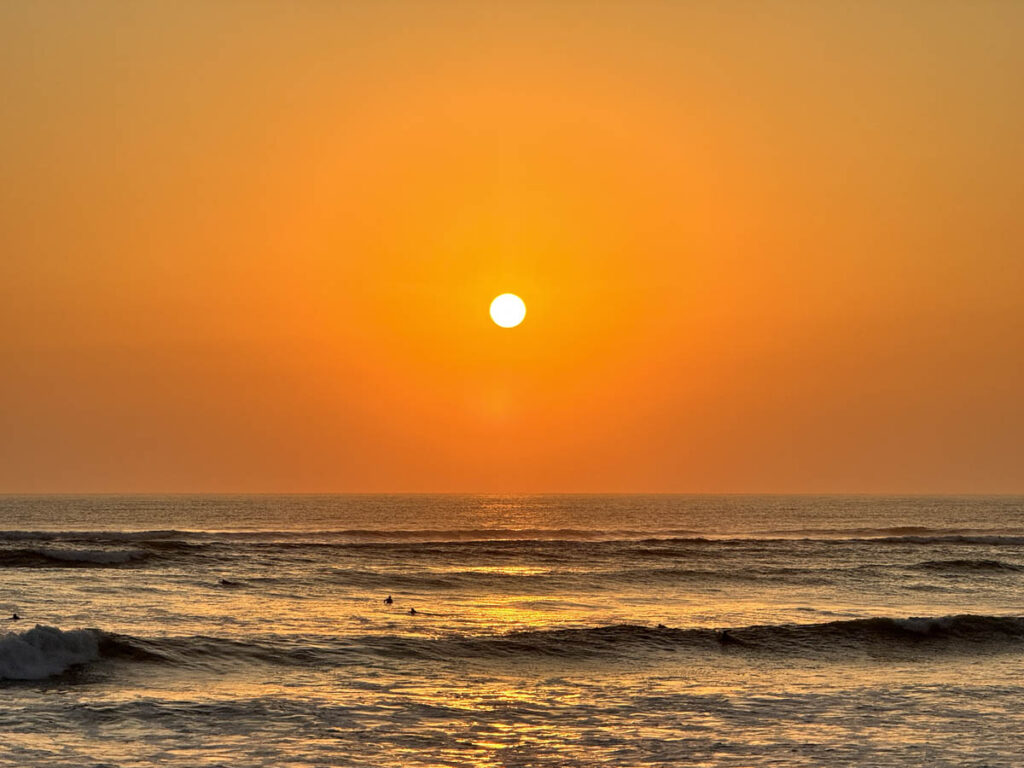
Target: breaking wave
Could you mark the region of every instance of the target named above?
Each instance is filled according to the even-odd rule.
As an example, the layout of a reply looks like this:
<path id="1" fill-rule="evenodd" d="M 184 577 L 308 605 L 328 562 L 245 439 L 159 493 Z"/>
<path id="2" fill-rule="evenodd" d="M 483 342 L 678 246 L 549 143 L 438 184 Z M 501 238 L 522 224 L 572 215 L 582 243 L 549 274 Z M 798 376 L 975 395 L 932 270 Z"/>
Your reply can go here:
<path id="1" fill-rule="evenodd" d="M 40 625 L 21 633 L 8 633 L 0 638 L 0 680 L 36 680 L 63 674 L 70 668 L 104 659 L 199 668 L 255 663 L 292 666 L 315 666 L 418 661 L 445 662 L 462 659 L 505 659 L 556 658 L 565 660 L 601 657 L 634 658 L 647 653 L 687 651 L 703 655 L 726 652 L 832 658 L 861 653 L 883 658 L 915 651 L 965 653 L 986 653 L 1024 648 L 1024 617 L 959 615 L 928 618 L 870 618 L 810 624 L 761 625 L 718 630 L 639 626 L 626 624 L 586 628 L 527 631 L 498 635 L 462 635 L 439 637 L 373 635 L 284 641 L 280 640 L 241 641 L 202 636 L 144 639 L 87 629 L 67 631 Z"/>
<path id="2" fill-rule="evenodd" d="M 76 666 L 98 660 L 100 656 L 100 632 L 88 629 L 65 631 L 49 626 L 38 625 L 21 633 L 9 632 L 0 636 L 0 680 L 40 680 L 59 675 Z"/>

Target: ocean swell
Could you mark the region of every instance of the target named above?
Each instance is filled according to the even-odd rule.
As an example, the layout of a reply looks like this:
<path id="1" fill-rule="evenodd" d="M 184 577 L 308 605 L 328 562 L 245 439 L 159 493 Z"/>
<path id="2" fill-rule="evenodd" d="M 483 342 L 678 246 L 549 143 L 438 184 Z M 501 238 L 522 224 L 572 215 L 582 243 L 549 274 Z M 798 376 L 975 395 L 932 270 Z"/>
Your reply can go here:
<path id="1" fill-rule="evenodd" d="M 575 547 L 604 551 L 625 549 L 649 556 L 675 556 L 681 552 L 742 549 L 746 551 L 797 545 L 833 546 L 838 542 L 861 545 L 907 545 L 956 544 L 986 546 L 1018 546 L 1024 544 L 1021 529 L 946 529 L 906 526 L 886 528 L 808 529 L 713 534 L 681 529 L 646 531 L 623 529 L 592 530 L 568 528 L 533 528 L 399 529 L 386 530 L 360 529 L 291 531 L 273 530 L 232 531 L 153 530 L 143 531 L 40 531 L 18 530 L 0 531 L 0 541 L 16 546 L 49 544 L 116 547 L 128 544 L 156 552 L 197 551 L 212 547 L 235 547 L 239 545 L 288 551 L 296 549 L 350 549 L 354 551 L 404 551 L 427 552 L 471 549 L 494 554 L 517 554 L 523 544 L 542 550 L 570 543 Z"/>
<path id="2" fill-rule="evenodd" d="M 641 569 L 633 568 L 590 570 L 579 572 L 568 569 L 539 569 L 528 572 L 517 572 L 511 569 L 421 570 L 368 571 L 355 568 L 333 568 L 324 571 L 324 578 L 332 584 L 370 591 L 423 590 L 448 590 L 479 591 L 484 590 L 517 591 L 529 593 L 587 589 L 598 590 L 619 589 L 623 586 L 663 587 L 684 583 L 708 584 L 714 582 L 753 582 L 765 579 L 804 583 L 821 583 L 835 578 L 836 568 L 822 569 L 759 565 L 750 568 L 717 569 L 679 566 Z M 258 580 L 264 583 L 275 583 L 276 577 L 265 577 Z"/>
<path id="3" fill-rule="evenodd" d="M 147 552 L 135 549 L 129 550 L 103 549 L 82 549 L 39 547 L 33 548 L 0 549 L 0 568 L 109 567 L 117 567 L 143 561 L 149 556 Z"/>
<path id="4" fill-rule="evenodd" d="M 992 559 L 943 559 L 941 560 L 930 560 L 921 562 L 912 567 L 919 570 L 954 573 L 1001 572 L 1024 572 L 1024 566 L 1014 564 Z"/>
<path id="5" fill-rule="evenodd" d="M 376 652 L 389 656 L 439 659 L 458 657 L 502 657 L 533 656 L 565 658 L 585 658 L 599 656 L 631 657 L 649 651 L 690 651 L 704 653 L 725 650 L 816 657 L 843 657 L 859 652 L 880 656 L 908 651 L 927 646 L 930 651 L 970 652 L 1024 645 L 1024 618 L 961 615 L 929 618 L 890 618 L 886 617 L 807 624 L 761 625 L 718 630 L 618 625 L 591 628 L 533 631 L 494 636 L 431 639 L 399 637 L 374 639 L 369 644 Z"/>
<path id="6" fill-rule="evenodd" d="M 839 660 L 858 654 L 880 659 L 901 657 L 920 651 L 968 654 L 1002 652 L 1024 648 L 1024 617 L 959 615 L 942 617 L 904 618 L 881 617 L 808 624 L 758 625 L 721 630 L 621 625 L 514 632 L 500 635 L 453 635 L 436 637 L 384 634 L 342 637 L 265 638 L 243 641 L 204 636 L 187 636 L 144 639 L 87 629 L 66 631 L 44 626 L 0 637 L 0 680 L 33 680 L 62 674 L 72 667 L 103 659 L 132 663 L 145 662 L 197 669 L 215 669 L 255 663 L 271 666 L 335 666 L 411 662 L 446 662 L 475 659 L 525 660 L 547 658 L 566 660 L 602 658 L 631 661 L 651 653 L 686 652 L 704 657 L 720 653 L 792 656 Z"/>

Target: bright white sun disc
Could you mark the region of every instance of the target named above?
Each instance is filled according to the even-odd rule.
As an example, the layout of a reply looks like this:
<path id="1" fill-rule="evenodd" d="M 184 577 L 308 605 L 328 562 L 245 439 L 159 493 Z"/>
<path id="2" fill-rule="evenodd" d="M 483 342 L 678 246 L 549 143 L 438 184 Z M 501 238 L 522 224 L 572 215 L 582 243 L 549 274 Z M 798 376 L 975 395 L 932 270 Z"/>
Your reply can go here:
<path id="1" fill-rule="evenodd" d="M 490 306 L 490 316 L 496 324 L 504 328 L 511 328 L 520 324 L 524 319 L 526 312 L 526 305 L 516 294 L 506 293 L 495 297 Z"/>

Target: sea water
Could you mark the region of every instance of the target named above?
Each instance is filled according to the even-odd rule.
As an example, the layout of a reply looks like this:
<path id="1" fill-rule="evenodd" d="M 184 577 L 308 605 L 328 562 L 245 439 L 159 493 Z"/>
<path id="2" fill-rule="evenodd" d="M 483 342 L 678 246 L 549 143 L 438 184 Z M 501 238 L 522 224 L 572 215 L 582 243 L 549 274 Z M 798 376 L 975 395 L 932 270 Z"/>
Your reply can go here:
<path id="1" fill-rule="evenodd" d="M 0 497 L 0 610 L 21 620 L 5 620 L 0 639 L 0 766 L 17 766 L 1019 766 L 1024 760 L 1024 499 L 1016 497 L 468 496 Z"/>

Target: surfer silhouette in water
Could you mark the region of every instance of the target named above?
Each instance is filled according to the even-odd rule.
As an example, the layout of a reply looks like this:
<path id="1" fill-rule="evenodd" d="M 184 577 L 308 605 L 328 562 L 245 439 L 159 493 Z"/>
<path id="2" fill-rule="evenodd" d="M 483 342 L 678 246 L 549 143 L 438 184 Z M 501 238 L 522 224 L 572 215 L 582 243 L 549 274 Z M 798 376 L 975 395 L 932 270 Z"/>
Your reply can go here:
<path id="1" fill-rule="evenodd" d="M 745 643 L 737 638 L 730 634 L 730 630 L 726 629 L 719 630 L 716 630 L 716 640 L 722 645 L 745 645 Z"/>
<path id="2" fill-rule="evenodd" d="M 14 621 L 18 621 L 21 618 L 17 612 L 15 612 L 11 614 L 10 620 Z"/>
<path id="3" fill-rule="evenodd" d="M 416 615 L 417 613 L 416 609 L 414 608 L 410 608 L 408 613 L 410 614 L 408 615 Z"/>
<path id="4" fill-rule="evenodd" d="M 383 600 L 384 604 L 388 605 L 392 605 L 394 601 L 393 600 L 391 595 L 389 595 Z"/>

